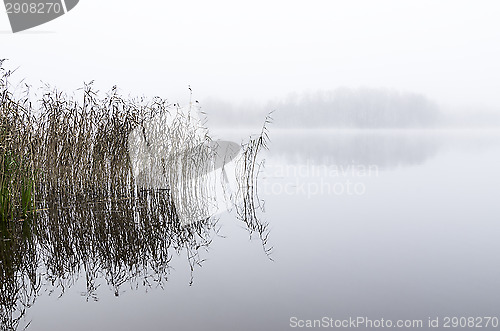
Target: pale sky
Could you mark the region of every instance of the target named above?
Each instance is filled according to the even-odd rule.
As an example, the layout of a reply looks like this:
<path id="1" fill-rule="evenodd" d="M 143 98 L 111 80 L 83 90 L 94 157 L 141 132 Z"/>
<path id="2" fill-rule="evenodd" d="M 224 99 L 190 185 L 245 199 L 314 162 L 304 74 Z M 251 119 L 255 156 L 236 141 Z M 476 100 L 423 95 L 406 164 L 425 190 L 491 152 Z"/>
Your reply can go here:
<path id="1" fill-rule="evenodd" d="M 400 0 L 372 1 L 343 0 L 315 1 L 172 1 L 80 0 L 79 4 L 64 16 L 22 33 L 12 34 L 5 11 L 0 12 L 0 58 L 9 58 L 8 68 L 20 67 L 17 73 L 36 86 L 42 80 L 66 91 L 73 91 L 85 81 L 95 80 L 98 87 L 106 90 L 116 83 L 124 93 L 150 96 L 159 95 L 175 101 L 186 97 L 188 83 L 192 86 L 197 100 L 212 97 L 237 102 L 248 100 L 262 102 L 296 92 L 334 89 L 338 87 L 360 87 L 387 88 L 423 94 L 447 107 L 456 108 L 472 107 L 500 109 L 500 1 L 404 1 Z"/>

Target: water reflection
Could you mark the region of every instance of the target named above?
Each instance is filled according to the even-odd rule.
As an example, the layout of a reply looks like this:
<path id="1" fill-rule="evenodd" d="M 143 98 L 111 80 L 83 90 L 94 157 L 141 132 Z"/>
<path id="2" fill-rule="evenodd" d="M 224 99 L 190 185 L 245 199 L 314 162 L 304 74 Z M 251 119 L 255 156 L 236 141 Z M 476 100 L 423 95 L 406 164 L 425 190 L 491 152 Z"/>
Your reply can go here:
<path id="1" fill-rule="evenodd" d="M 217 230 L 217 218 L 210 217 L 188 224 L 181 222 L 169 190 L 136 188 L 134 191 L 115 193 L 111 199 L 96 200 L 93 195 L 75 197 L 63 191 L 46 188 L 44 199 L 37 213 L 26 219 L 11 223 L 2 229 L 2 239 L 0 243 L 1 281 L 0 302 L 2 330 L 15 330 L 26 311 L 35 301 L 42 288 L 61 295 L 82 276 L 87 290 L 82 294 L 89 300 L 97 300 L 99 287 L 103 281 L 119 297 L 121 286 L 144 287 L 163 286 L 168 279 L 171 268 L 171 262 L 174 255 L 186 255 L 190 266 L 192 283 L 194 269 L 203 262 L 200 252 L 208 249 Z M 252 192 L 243 192 L 243 205 L 236 206 L 239 218 L 251 233 L 255 232 L 267 240 L 267 225 L 258 218 Z"/>
<path id="2" fill-rule="evenodd" d="M 186 255 L 191 273 L 189 284 L 193 283 L 193 271 L 203 263 L 202 252 L 207 250 L 218 231 L 218 220 L 212 212 L 196 213 L 200 206 L 218 198 L 210 195 L 214 192 L 209 187 L 200 185 L 215 184 L 201 179 L 211 172 L 227 177 L 231 174 L 235 183 L 234 196 L 230 201 L 237 217 L 251 235 L 256 234 L 261 240 L 266 254 L 270 252 L 267 241 L 269 233 L 267 223 L 261 220 L 258 210 L 262 207 L 255 190 L 259 164 L 257 156 L 266 142 L 259 136 L 238 147 L 237 159 L 234 152 L 233 143 L 202 144 L 184 153 L 186 159 L 202 161 L 211 166 L 210 171 L 187 162 L 188 176 L 172 185 L 173 181 L 168 181 L 166 186 L 149 186 L 130 175 L 132 167 L 129 158 L 119 158 L 119 154 L 108 154 L 107 149 L 103 148 L 101 158 L 97 158 L 94 167 L 100 166 L 105 170 L 93 172 L 93 177 L 102 176 L 99 186 L 93 186 L 83 181 L 80 187 L 69 186 L 57 173 L 48 173 L 46 181 L 37 186 L 36 212 L 29 213 L 26 218 L 2 224 L 0 248 L 0 274 L 2 287 L 0 293 L 1 330 L 15 330 L 25 325 L 28 320 L 24 318 L 29 307 L 33 305 L 42 290 L 62 295 L 78 281 L 83 281 L 86 285 L 83 295 L 88 300 L 98 300 L 100 287 L 104 284 L 118 297 L 123 286 L 140 287 L 163 287 L 167 281 L 172 268 L 171 264 L 174 256 Z M 231 173 L 222 160 L 237 160 Z M 53 172 L 62 170 L 58 167 L 52 167 Z M 201 148 L 210 153 L 200 153 Z M 170 173 L 178 172 L 177 168 Z"/>
<path id="3" fill-rule="evenodd" d="M 162 285 L 167 279 L 172 255 L 183 251 L 187 252 L 191 270 L 201 261 L 198 251 L 209 246 L 214 230 L 215 220 L 208 219 L 185 226 L 178 221 L 175 210 L 167 191 L 139 191 L 137 196 L 118 199 L 77 203 L 68 199 L 66 194 L 54 193 L 47 197 L 44 208 L 37 213 L 33 220 L 19 221 L 3 231 L 0 246 L 2 287 L 1 296 L 2 330 L 16 329 L 20 318 L 29 306 L 33 304 L 42 286 L 51 291 L 57 290 L 61 295 L 76 282 L 80 275 L 84 275 L 86 284 L 85 297 L 96 300 L 100 280 L 104 280 L 118 297 L 120 291 L 120 287 L 126 283 L 144 286 Z"/>
<path id="4" fill-rule="evenodd" d="M 296 163 L 302 163 L 308 161 L 317 164 L 333 164 L 339 166 L 348 166 L 354 164 L 368 166 L 375 165 L 381 169 L 389 169 L 394 167 L 420 164 L 435 156 L 444 146 L 444 140 L 442 136 L 435 134 L 415 134 L 399 132 L 371 131 L 359 131 L 303 132 L 285 132 L 278 138 L 273 140 L 273 150 L 275 155 L 281 155 L 287 162 Z"/>
<path id="5" fill-rule="evenodd" d="M 72 283 L 71 276 L 85 272 L 87 288 L 86 297 L 96 298 L 96 280 L 103 278 L 118 297 L 121 284 L 129 282 L 139 282 L 160 284 L 167 279 L 171 257 L 182 250 L 187 251 L 191 268 L 200 261 L 198 253 L 199 249 L 208 247 L 216 220 L 210 219 L 202 220 L 185 227 L 178 219 L 175 208 L 167 191 L 142 191 L 138 192 L 137 196 L 117 199 L 84 203 L 70 204 L 59 197 L 52 197 L 45 210 L 39 213 L 36 226 L 40 254 L 47 278 L 53 284 L 60 285 L 62 289 Z"/>
<path id="6" fill-rule="evenodd" d="M 7 225 L 1 225 L 0 249 L 0 282 L 1 286 L 0 295 L 0 318 L 2 330 L 15 330 L 26 311 L 34 302 L 40 289 L 40 274 L 37 272 L 39 257 L 36 247 L 36 241 L 33 236 L 32 229 L 32 220 L 27 220 Z"/>
<path id="7" fill-rule="evenodd" d="M 476 151 L 500 144 L 500 131 L 496 130 L 487 131 L 455 130 L 415 130 L 411 131 L 393 130 L 359 130 L 291 131 L 283 130 L 279 134 L 274 131 L 272 145 L 272 157 L 280 157 L 284 163 L 299 164 L 309 163 L 316 164 L 334 165 L 340 167 L 349 167 L 355 165 L 360 165 L 366 167 L 375 166 L 381 170 L 389 170 L 395 168 L 422 164 L 444 152 L 454 149 L 460 149 Z"/>

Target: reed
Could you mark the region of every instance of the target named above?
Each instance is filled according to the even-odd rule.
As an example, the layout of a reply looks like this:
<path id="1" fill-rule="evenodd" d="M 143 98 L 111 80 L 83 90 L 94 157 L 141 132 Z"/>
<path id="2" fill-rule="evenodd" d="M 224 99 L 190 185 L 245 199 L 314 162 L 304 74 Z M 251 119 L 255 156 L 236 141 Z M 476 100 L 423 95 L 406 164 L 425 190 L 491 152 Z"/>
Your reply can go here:
<path id="1" fill-rule="evenodd" d="M 267 256 L 271 259 L 270 257 L 273 247 L 269 245 L 269 223 L 262 221 L 258 214 L 260 211 L 264 211 L 264 203 L 260 199 L 258 193 L 258 174 L 265 160 L 258 161 L 258 157 L 262 149 L 268 149 L 269 140 L 269 131 L 268 126 L 273 122 L 272 111 L 266 117 L 259 135 L 249 138 L 248 142 L 242 144 L 242 156 L 239 161 L 237 177 L 238 183 L 238 194 L 242 197 L 243 203 L 236 206 L 238 218 L 245 223 L 246 227 L 251 237 L 255 233 L 259 236 L 264 250 Z"/>
<path id="2" fill-rule="evenodd" d="M 0 223 L 5 225 L 8 220 L 25 219 L 34 207 L 34 189 L 36 173 L 33 163 L 33 155 L 30 144 L 32 132 L 29 111 L 25 106 L 22 101 L 15 101 L 12 95 L 7 88 L 7 78 L 11 72 L 0 71 L 0 190 Z"/>
<path id="3" fill-rule="evenodd" d="M 156 118 L 180 111 L 178 107 L 161 98 L 123 98 L 115 86 L 102 98 L 91 82 L 83 86 L 79 100 L 49 86 L 35 102 L 28 86 L 14 94 L 9 82 L 10 71 L 4 69 L 0 60 L 0 320 L 2 330 L 15 330 L 42 287 L 58 288 L 61 294 L 81 277 L 85 277 L 87 299 L 97 300 L 97 290 L 103 282 L 118 296 L 124 283 L 133 286 L 163 286 L 170 273 L 172 257 L 185 251 L 192 272 L 203 260 L 199 252 L 208 249 L 217 230 L 217 218 L 206 216 L 207 186 L 203 175 L 216 168 L 209 160 L 214 156 L 209 131 L 192 124 L 191 119 L 179 113 L 167 127 L 148 127 Z M 257 194 L 257 178 L 260 165 L 257 156 L 262 149 L 267 148 L 269 115 L 260 134 L 242 145 L 242 153 L 236 174 L 241 203 L 236 206 L 238 216 L 251 234 L 257 232 L 267 255 L 272 249 L 268 247 L 268 224 L 260 220 L 258 209 L 264 210 Z M 158 170 L 141 176 L 133 172 L 137 169 L 130 155 L 136 138 L 145 139 L 142 147 L 151 151 L 148 166 Z M 151 145 L 153 136 L 157 138 L 154 154 Z M 154 181 L 166 184 L 160 188 L 150 184 Z M 194 221 L 185 223 L 180 218 Z"/>

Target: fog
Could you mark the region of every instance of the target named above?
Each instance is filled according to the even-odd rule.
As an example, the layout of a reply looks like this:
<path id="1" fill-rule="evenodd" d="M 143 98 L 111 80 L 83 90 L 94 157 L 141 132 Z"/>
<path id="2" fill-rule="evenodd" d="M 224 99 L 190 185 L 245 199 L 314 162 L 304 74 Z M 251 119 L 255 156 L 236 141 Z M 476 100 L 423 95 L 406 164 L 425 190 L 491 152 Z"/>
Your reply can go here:
<path id="1" fill-rule="evenodd" d="M 176 102 L 185 102 L 189 98 L 187 86 L 191 85 L 197 100 L 215 99 L 224 101 L 236 106 L 242 103 L 266 104 L 270 100 L 305 91 L 329 91 L 344 87 L 355 89 L 362 87 L 419 94 L 451 112 L 462 108 L 472 113 L 485 108 L 499 114 L 500 100 L 496 78 L 500 75 L 500 22 L 497 14 L 500 5 L 495 1 L 483 1 L 479 4 L 468 1 L 444 1 L 437 4 L 433 1 L 315 1 L 307 4 L 300 1 L 255 1 L 244 6 L 228 1 L 176 3 L 140 2 L 111 0 L 106 2 L 87 0 L 62 17 L 26 32 L 11 34 L 6 14 L 0 14 L 0 58 L 8 58 L 11 68 L 19 67 L 18 75 L 36 88 L 43 81 L 70 92 L 81 87 L 83 83 L 95 80 L 97 88 L 106 91 L 116 84 L 126 94 L 153 96 L 158 95 Z"/>

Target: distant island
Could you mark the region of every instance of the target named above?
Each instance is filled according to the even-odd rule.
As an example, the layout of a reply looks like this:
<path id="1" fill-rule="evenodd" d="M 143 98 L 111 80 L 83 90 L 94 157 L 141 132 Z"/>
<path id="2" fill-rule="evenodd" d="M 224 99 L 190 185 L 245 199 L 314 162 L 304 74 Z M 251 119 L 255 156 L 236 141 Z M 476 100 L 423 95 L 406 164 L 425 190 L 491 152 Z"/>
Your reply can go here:
<path id="1" fill-rule="evenodd" d="M 254 118 L 262 118 L 256 114 L 276 110 L 273 116 L 277 125 L 281 127 L 301 128 L 409 128 L 430 127 L 438 125 L 441 121 L 442 115 L 436 103 L 420 94 L 401 92 L 385 89 L 360 88 L 356 89 L 346 88 L 339 88 L 331 91 L 319 91 L 311 93 L 291 94 L 285 98 L 269 103 L 264 107 L 253 107 L 249 106 L 235 107 L 221 101 L 211 100 L 207 103 L 207 111 L 209 120 L 213 126 L 231 125 L 236 124 L 240 126 L 257 124 Z"/>
<path id="2" fill-rule="evenodd" d="M 283 101 L 276 103 L 275 108 L 281 110 L 276 113 L 276 120 L 281 122 L 285 126 L 318 127 L 341 127 L 374 128 L 422 127 L 435 125 L 439 117 L 439 111 L 436 104 L 422 95 L 410 93 L 405 93 L 382 89 L 374 89 L 362 88 L 358 89 L 340 88 L 332 91 L 321 91 L 299 95 L 292 95 Z"/>

